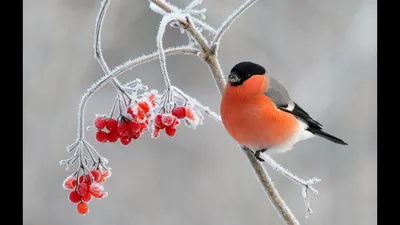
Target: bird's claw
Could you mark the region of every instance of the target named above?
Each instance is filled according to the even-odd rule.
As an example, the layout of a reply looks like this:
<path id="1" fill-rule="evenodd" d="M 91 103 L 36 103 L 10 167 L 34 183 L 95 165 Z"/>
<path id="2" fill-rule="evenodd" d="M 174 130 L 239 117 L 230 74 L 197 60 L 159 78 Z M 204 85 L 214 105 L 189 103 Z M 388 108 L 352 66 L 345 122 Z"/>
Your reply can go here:
<path id="1" fill-rule="evenodd" d="M 263 149 L 255 151 L 254 155 L 257 160 L 261 162 L 265 162 L 265 160 L 260 157 L 260 154 L 265 152 L 266 150 L 267 149 Z"/>

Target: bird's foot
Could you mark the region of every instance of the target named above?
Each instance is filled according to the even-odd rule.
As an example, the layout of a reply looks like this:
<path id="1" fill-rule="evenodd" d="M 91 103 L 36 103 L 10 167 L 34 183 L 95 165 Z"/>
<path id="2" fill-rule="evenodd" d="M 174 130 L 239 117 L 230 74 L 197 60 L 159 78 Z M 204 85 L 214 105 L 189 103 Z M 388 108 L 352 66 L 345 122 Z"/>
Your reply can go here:
<path id="1" fill-rule="evenodd" d="M 266 149 L 263 149 L 255 151 L 254 155 L 256 159 L 260 161 L 260 162 L 264 162 L 265 160 L 260 157 L 260 154 L 265 152 L 266 151 L 268 150 Z"/>

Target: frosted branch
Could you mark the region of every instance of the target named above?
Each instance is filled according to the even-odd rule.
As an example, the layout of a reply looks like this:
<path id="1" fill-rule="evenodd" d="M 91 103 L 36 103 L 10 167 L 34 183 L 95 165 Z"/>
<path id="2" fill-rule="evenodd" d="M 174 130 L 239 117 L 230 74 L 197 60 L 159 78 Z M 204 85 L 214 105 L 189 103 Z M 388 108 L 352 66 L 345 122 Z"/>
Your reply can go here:
<path id="1" fill-rule="evenodd" d="M 192 17 L 192 20 L 198 24 L 204 29 L 208 31 L 212 34 L 216 34 L 217 33 L 216 29 L 209 25 L 203 21 L 194 17 Z"/>
<path id="2" fill-rule="evenodd" d="M 303 198 L 304 198 L 306 208 L 306 212 L 305 216 L 307 219 L 309 215 L 313 212 L 310 206 L 308 190 L 311 190 L 314 194 L 318 195 L 318 191 L 314 188 L 311 186 L 321 181 L 320 179 L 316 178 L 314 178 L 307 180 L 302 179 L 291 173 L 291 172 L 284 168 L 280 165 L 272 158 L 266 153 L 262 153 L 264 154 L 260 154 L 260 155 L 264 161 L 268 164 L 275 170 L 301 186 L 302 190 L 301 190 Z"/>
<path id="3" fill-rule="evenodd" d="M 97 60 L 103 71 L 106 74 L 110 73 L 110 70 L 105 60 L 104 59 L 101 48 L 101 31 L 106 12 L 110 3 L 111 0 L 102 0 L 98 15 L 96 18 L 95 30 L 94 35 L 94 56 Z M 120 85 L 119 81 L 115 78 L 111 80 L 111 82 L 117 90 L 124 93 L 123 89 L 121 87 L 121 83 Z"/>
<path id="4" fill-rule="evenodd" d="M 162 10 L 167 13 L 176 12 L 179 10 L 174 6 L 172 4 L 165 2 L 167 1 L 161 0 L 151 0 L 150 4 L 150 8 L 157 13 L 158 13 L 162 15 L 166 15 L 159 12 Z M 157 8 L 158 6 L 158 10 Z"/>
<path id="5" fill-rule="evenodd" d="M 251 163 L 256 174 L 263 187 L 265 192 L 266 192 L 270 199 L 272 204 L 277 211 L 279 215 L 282 219 L 287 225 L 299 225 L 298 221 L 279 194 L 266 170 L 265 169 L 254 156 L 254 155 L 250 149 L 242 145 L 241 148 L 245 153 Z"/>
<path id="6" fill-rule="evenodd" d="M 171 86 L 171 82 L 169 78 L 166 64 L 166 60 L 163 45 L 163 38 L 165 31 L 165 29 L 168 23 L 175 20 L 184 20 L 184 15 L 180 14 L 171 13 L 164 16 L 160 23 L 157 35 L 157 43 L 159 58 L 161 68 L 164 79 L 165 84 L 168 90 L 169 90 Z"/>
<path id="7" fill-rule="evenodd" d="M 233 22 L 241 15 L 252 5 L 256 2 L 258 1 L 256 0 L 246 0 L 243 4 L 228 17 L 218 30 L 217 33 L 212 42 L 212 48 L 216 50 L 218 49 L 219 43 L 222 37 L 228 29 Z"/>

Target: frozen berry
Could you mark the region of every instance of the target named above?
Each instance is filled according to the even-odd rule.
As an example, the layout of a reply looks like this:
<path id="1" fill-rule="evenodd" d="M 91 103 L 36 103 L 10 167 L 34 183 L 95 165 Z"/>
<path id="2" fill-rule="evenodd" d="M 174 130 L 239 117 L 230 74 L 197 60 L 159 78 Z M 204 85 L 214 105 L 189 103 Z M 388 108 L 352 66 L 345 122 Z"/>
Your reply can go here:
<path id="1" fill-rule="evenodd" d="M 102 175 L 100 171 L 98 170 L 92 170 L 91 173 L 95 182 L 98 182 L 100 179 Z"/>
<path id="2" fill-rule="evenodd" d="M 180 120 L 176 119 L 172 125 L 170 125 L 174 128 L 175 128 L 180 124 Z"/>
<path id="3" fill-rule="evenodd" d="M 105 178 L 105 179 L 110 177 L 112 173 L 111 172 L 110 170 L 107 170 L 103 172 L 102 177 Z"/>
<path id="4" fill-rule="evenodd" d="M 99 129 L 103 129 L 106 126 L 107 122 L 107 118 L 103 117 L 97 117 L 94 122 L 95 127 Z"/>
<path id="5" fill-rule="evenodd" d="M 107 136 L 107 140 L 112 143 L 116 142 L 118 140 L 117 133 L 116 131 L 112 131 L 108 133 Z"/>
<path id="6" fill-rule="evenodd" d="M 75 178 L 71 176 L 70 176 L 66 178 L 63 183 L 63 187 L 66 189 L 70 189 L 69 190 L 73 189 L 76 185 L 76 178 Z"/>
<path id="7" fill-rule="evenodd" d="M 88 204 L 84 202 L 82 202 L 77 205 L 77 210 L 79 213 L 84 215 L 84 214 L 88 213 L 89 209 Z"/>
<path id="8" fill-rule="evenodd" d="M 155 125 L 153 132 L 152 133 L 152 137 L 155 138 L 159 137 L 160 128 L 159 128 L 156 126 Z"/>
<path id="9" fill-rule="evenodd" d="M 118 122 L 114 119 L 109 119 L 106 125 L 106 128 L 110 131 L 115 131 L 118 127 Z"/>
<path id="10" fill-rule="evenodd" d="M 126 146 L 126 145 L 130 144 L 130 143 L 132 140 L 133 139 L 129 136 L 125 137 L 122 137 L 120 140 L 120 142 L 121 144 Z"/>
<path id="11" fill-rule="evenodd" d="M 89 174 L 85 175 L 85 180 L 82 174 L 79 178 L 79 183 L 86 183 L 90 186 L 92 183 L 92 182 L 91 178 Z"/>
<path id="12" fill-rule="evenodd" d="M 82 198 L 82 201 L 86 202 L 90 202 L 92 198 L 91 192 L 90 194 L 89 191 L 86 195 L 82 196 L 81 200 Z"/>
<path id="13" fill-rule="evenodd" d="M 86 183 L 80 183 L 77 188 L 77 193 L 82 196 L 86 195 L 88 193 L 89 189 L 89 185 Z"/>
<path id="14" fill-rule="evenodd" d="M 89 190 L 90 194 L 97 198 L 100 196 L 103 190 L 103 186 L 100 184 L 95 184 L 91 186 Z"/>
<path id="15" fill-rule="evenodd" d="M 192 108 L 190 107 L 186 107 L 185 109 L 186 113 L 186 117 L 191 120 L 194 121 L 196 120 L 196 117 L 194 112 Z"/>
<path id="16" fill-rule="evenodd" d="M 134 132 L 136 133 L 131 133 L 130 137 L 134 140 L 138 139 L 141 135 L 141 133 L 139 132 Z"/>
<path id="17" fill-rule="evenodd" d="M 96 134 L 96 140 L 101 143 L 106 143 L 108 139 L 107 134 L 106 132 L 102 131 L 98 131 Z"/>
<path id="18" fill-rule="evenodd" d="M 77 203 L 81 201 L 82 196 L 77 193 L 77 191 L 72 191 L 71 193 L 70 191 L 69 197 L 69 201 L 73 203 Z"/>
<path id="19" fill-rule="evenodd" d="M 176 117 L 171 114 L 163 114 L 161 119 L 163 124 L 167 127 L 172 125 L 174 122 L 176 118 Z"/>
<path id="20" fill-rule="evenodd" d="M 165 128 L 165 126 L 162 121 L 162 116 L 161 114 L 157 114 L 154 119 L 154 122 L 155 126 L 156 126 L 161 129 Z"/>
<path id="21" fill-rule="evenodd" d="M 176 128 L 172 127 L 173 126 L 169 126 L 165 128 L 165 131 L 167 135 L 171 137 L 175 136 L 176 132 Z"/>
<path id="22" fill-rule="evenodd" d="M 132 117 L 136 117 L 135 116 L 136 113 L 134 113 L 132 105 L 131 107 L 130 105 L 127 109 L 127 113 L 131 115 Z"/>
<path id="23" fill-rule="evenodd" d="M 127 123 L 123 123 L 118 127 L 117 132 L 118 133 L 120 137 L 125 137 L 129 136 L 129 127 Z"/>
<path id="24" fill-rule="evenodd" d="M 142 132 L 148 130 L 149 128 L 148 124 L 146 123 L 142 123 L 140 124 L 141 126 L 140 131 Z"/>
<path id="25" fill-rule="evenodd" d="M 172 110 L 172 115 L 176 116 L 179 119 L 181 119 L 185 117 L 186 115 L 186 111 L 185 107 L 179 106 L 181 107 L 177 107 Z"/>
<path id="26" fill-rule="evenodd" d="M 142 122 L 144 122 L 147 118 L 146 114 L 141 108 L 137 107 L 137 113 L 136 117 L 137 121 L 141 123 Z"/>
<path id="27" fill-rule="evenodd" d="M 138 123 L 134 121 L 131 121 L 129 124 L 129 128 L 131 132 L 137 132 L 141 129 L 141 125 Z"/>
<path id="28" fill-rule="evenodd" d="M 142 101 L 138 103 L 138 105 L 143 111 L 143 112 L 147 114 L 150 110 L 150 108 L 149 104 L 145 101 Z"/>

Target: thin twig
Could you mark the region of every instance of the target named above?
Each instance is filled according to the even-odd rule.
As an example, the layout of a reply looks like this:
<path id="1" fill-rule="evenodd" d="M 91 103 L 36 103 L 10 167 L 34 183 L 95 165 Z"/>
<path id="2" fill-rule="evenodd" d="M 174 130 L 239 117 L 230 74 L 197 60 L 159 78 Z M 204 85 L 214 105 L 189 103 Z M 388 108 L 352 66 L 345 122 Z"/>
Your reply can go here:
<path id="1" fill-rule="evenodd" d="M 170 14 L 165 15 L 161 21 L 159 27 L 157 35 L 157 44 L 159 56 L 160 65 L 161 67 L 162 73 L 167 90 L 171 90 L 171 82 L 169 78 L 167 69 L 165 53 L 164 52 L 163 42 L 163 38 L 165 31 L 165 29 L 168 23 L 174 20 L 183 20 L 184 16 L 181 14 L 168 13 Z"/>
<path id="2" fill-rule="evenodd" d="M 101 31 L 105 15 L 111 0 L 103 0 L 100 7 L 98 15 L 96 19 L 96 22 L 94 36 L 94 56 L 98 61 L 102 69 L 105 74 L 109 74 L 110 70 L 105 60 L 104 59 L 101 48 Z M 115 78 L 111 80 L 111 82 L 115 88 L 122 92 L 124 92 L 119 81 Z"/>
<path id="3" fill-rule="evenodd" d="M 258 1 L 256 0 L 248 0 L 240 6 L 234 13 L 229 16 L 217 31 L 217 33 L 212 42 L 212 48 L 216 51 L 218 50 L 219 42 L 232 23 L 247 9 L 256 2 Z"/>

